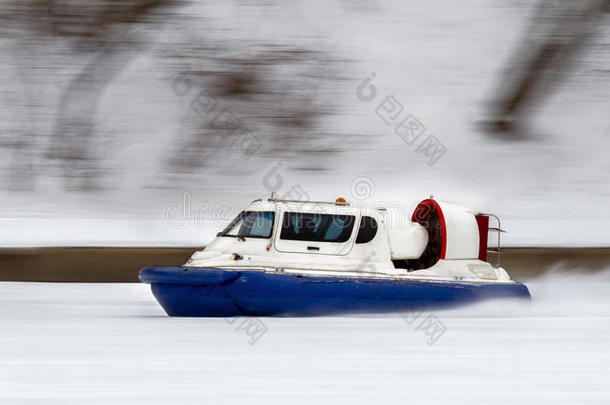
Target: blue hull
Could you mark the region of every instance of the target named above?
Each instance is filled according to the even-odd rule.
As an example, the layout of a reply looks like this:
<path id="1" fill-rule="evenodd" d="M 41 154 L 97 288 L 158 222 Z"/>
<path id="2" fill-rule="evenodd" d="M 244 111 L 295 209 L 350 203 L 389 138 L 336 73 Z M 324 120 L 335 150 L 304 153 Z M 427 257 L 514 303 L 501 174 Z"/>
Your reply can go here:
<path id="1" fill-rule="evenodd" d="M 484 283 L 365 279 L 341 276 L 308 276 L 266 273 L 262 271 L 243 271 L 214 268 L 152 267 L 140 270 L 139 277 L 142 282 L 150 283 L 154 295 L 169 316 L 202 317 L 258 316 L 315 316 L 350 313 L 382 313 L 418 309 L 431 309 L 454 306 L 492 298 L 507 298 L 532 299 L 526 285 L 518 283 Z"/>

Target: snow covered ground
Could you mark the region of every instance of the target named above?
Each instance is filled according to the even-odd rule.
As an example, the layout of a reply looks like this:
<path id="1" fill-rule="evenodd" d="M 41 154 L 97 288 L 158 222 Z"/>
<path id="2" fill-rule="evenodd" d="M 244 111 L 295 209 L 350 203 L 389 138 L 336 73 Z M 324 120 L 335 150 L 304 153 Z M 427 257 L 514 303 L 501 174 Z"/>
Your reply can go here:
<path id="1" fill-rule="evenodd" d="M 409 323 L 398 315 L 314 318 L 266 318 L 257 320 L 260 332 L 254 337 L 243 328 L 244 320 L 170 318 L 164 315 L 145 284 L 125 284 L 0 283 L 0 403 L 213 403 L 387 403 L 503 403 L 606 404 L 610 402 L 610 387 L 606 381 L 610 372 L 610 271 L 586 276 L 574 269 L 528 282 L 535 303 L 528 305 L 509 303 L 490 303 L 432 314 L 447 330 L 440 335 L 430 336 L 419 326 L 429 313 Z"/>

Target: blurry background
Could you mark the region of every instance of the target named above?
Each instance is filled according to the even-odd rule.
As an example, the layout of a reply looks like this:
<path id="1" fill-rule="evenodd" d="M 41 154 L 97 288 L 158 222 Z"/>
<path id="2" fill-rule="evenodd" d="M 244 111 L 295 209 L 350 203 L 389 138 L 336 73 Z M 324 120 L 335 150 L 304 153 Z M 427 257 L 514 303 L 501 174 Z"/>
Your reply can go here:
<path id="1" fill-rule="evenodd" d="M 2 1 L 0 8 L 0 243 L 4 247 L 41 246 L 204 246 L 246 202 L 276 191 L 279 195 L 324 200 L 340 196 L 359 204 L 402 204 L 411 208 L 428 195 L 500 215 L 508 232 L 503 240 L 510 246 L 609 247 L 610 148 L 610 31 L 607 1 L 551 1 L 489 0 L 405 2 L 401 1 L 337 1 L 283 2 L 135 0 L 128 2 L 103 0 L 29 1 Z"/>
<path id="2" fill-rule="evenodd" d="M 500 215 L 507 247 L 501 263 L 515 280 L 526 281 L 536 305 L 491 304 L 437 313 L 448 332 L 432 347 L 421 330 L 397 317 L 264 318 L 269 331 L 254 347 L 230 320 L 167 318 L 145 284 L 73 284 L 0 282 L 0 403 L 168 403 L 168 398 L 197 403 L 306 403 L 330 401 L 370 404 L 408 398 L 418 403 L 610 403 L 609 375 L 610 185 L 610 32 L 608 0 L 370 0 L 284 1 L 206 0 L 4 0 L 0 2 L 0 281 L 137 281 L 137 271 L 144 266 L 182 265 L 195 249 L 203 247 L 248 201 L 274 193 L 293 198 L 328 200 L 342 196 L 354 204 L 403 205 L 409 209 L 428 196 Z"/>

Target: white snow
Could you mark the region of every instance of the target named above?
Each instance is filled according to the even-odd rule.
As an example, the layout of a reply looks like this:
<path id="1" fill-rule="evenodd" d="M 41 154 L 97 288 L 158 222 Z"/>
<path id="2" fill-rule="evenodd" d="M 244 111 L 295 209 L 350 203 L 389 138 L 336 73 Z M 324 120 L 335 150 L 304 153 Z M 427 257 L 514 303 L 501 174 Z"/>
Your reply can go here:
<path id="1" fill-rule="evenodd" d="M 427 343 L 429 337 L 417 327 L 426 314 L 409 325 L 399 315 L 383 316 L 303 318 L 261 318 L 267 329 L 251 346 L 249 338 L 239 327 L 241 319 L 232 324 L 223 319 L 167 318 L 145 284 L 0 283 L 0 403 L 14 404 L 29 403 L 258 403 L 272 404 L 301 403 L 503 403 L 610 403 L 610 385 L 606 382 L 610 371 L 610 272 L 584 276 L 572 268 L 528 283 L 535 301 L 532 305 L 493 303 L 433 313 L 447 329 L 432 346 Z"/>

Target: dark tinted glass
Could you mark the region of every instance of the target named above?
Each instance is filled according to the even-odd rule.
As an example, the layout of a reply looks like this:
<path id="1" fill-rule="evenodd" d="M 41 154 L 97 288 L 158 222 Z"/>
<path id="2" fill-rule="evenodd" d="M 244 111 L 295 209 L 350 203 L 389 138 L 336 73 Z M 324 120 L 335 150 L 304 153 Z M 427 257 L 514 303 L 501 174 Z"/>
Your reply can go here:
<path id="1" fill-rule="evenodd" d="M 296 240 L 322 242 L 344 242 L 348 240 L 354 227 L 355 217 L 350 215 L 337 215 L 306 213 L 285 213 L 284 216 L 280 238 L 288 240 Z"/>
<path id="2" fill-rule="evenodd" d="M 360 226 L 356 241 L 357 244 L 370 242 L 376 235 L 378 226 L 377 222 L 374 218 L 367 216 L 363 216 L 361 219 Z"/>

